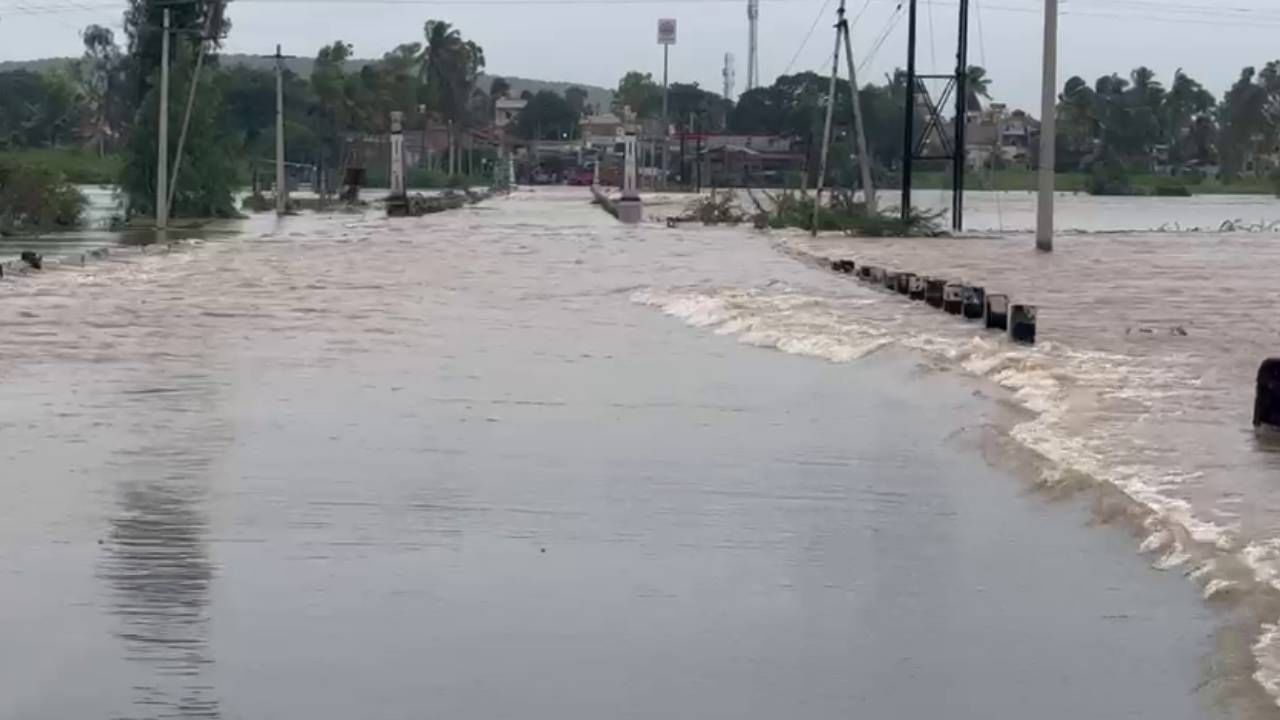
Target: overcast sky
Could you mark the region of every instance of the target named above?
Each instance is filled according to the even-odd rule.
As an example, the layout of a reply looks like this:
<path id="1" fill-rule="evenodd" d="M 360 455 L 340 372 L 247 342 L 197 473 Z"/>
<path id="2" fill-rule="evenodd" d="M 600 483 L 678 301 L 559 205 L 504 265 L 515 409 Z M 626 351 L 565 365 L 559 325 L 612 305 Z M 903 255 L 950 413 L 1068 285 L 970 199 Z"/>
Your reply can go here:
<path id="1" fill-rule="evenodd" d="M 422 23 L 429 18 L 447 19 L 486 48 L 489 73 L 614 86 L 623 72 L 634 68 L 662 76 L 662 53 L 656 42 L 656 23 L 661 16 L 679 19 L 679 44 L 671 50 L 671 80 L 696 82 L 719 93 L 725 52 L 737 57 L 737 91 L 745 90 L 747 53 L 746 0 L 288 0 L 231 0 L 229 12 L 235 27 L 227 43 L 227 52 L 268 53 L 280 42 L 290 54 L 313 56 L 320 45 L 339 39 L 352 43 L 359 57 L 376 57 L 397 44 L 420 39 Z M 1147 64 L 1167 83 L 1180 66 L 1220 96 L 1245 65 L 1261 65 L 1280 56 L 1280 3 L 1268 0 L 1062 0 L 1060 81 L 1077 74 L 1090 78 Z M 973 0 L 970 63 L 987 65 L 996 99 L 1017 107 L 1038 108 L 1042 22 L 1041 0 Z M 0 0 L 0 61 L 79 54 L 78 29 L 91 22 L 119 26 L 123 0 Z M 834 11 L 840 0 L 762 0 L 760 64 L 762 77 L 769 82 L 787 70 L 814 69 L 829 72 Z M 848 0 L 856 54 L 864 63 L 887 27 L 886 39 L 863 70 L 861 80 L 879 80 L 906 60 L 906 11 L 896 12 L 899 0 Z M 945 71 L 954 65 L 956 0 L 920 0 L 920 72 Z M 816 32 L 804 42 L 824 6 Z"/>

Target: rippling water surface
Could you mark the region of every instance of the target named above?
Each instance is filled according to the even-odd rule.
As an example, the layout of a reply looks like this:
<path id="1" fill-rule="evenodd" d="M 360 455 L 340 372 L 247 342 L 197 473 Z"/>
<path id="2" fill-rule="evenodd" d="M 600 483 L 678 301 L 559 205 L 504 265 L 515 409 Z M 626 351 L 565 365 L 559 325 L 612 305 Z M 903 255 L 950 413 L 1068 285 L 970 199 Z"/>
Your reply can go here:
<path id="1" fill-rule="evenodd" d="M 0 462 L 0 635 L 0 717 L 848 717 L 1015 717 L 1201 717 L 1196 666 L 1212 621 L 1185 579 L 1146 570 L 1127 537 L 1077 532 L 1080 518 L 1023 495 L 973 452 L 983 428 L 998 427 L 1052 461 L 1048 471 L 1113 483 L 1156 514 L 1147 547 L 1164 568 L 1182 566 L 1226 583 L 1232 558 L 1264 574 L 1280 545 L 1279 456 L 1260 449 L 1247 425 L 1253 370 L 1276 341 L 1273 236 L 1213 233 L 1070 237 L 1051 258 L 1031 253 L 1027 237 L 941 241 L 855 241 L 722 229 L 623 228 L 584 202 L 584 191 L 527 192 L 448 215 L 394 223 L 375 213 L 254 219 L 197 243 L 10 279 L 0 285 Z M 832 255 L 970 278 L 1042 305 L 1042 345 L 1026 350 L 825 271 L 809 260 Z M 985 376 L 1010 390 L 1011 412 L 949 374 Z M 1214 225 L 1222 204 L 1187 210 L 1188 221 Z M 832 362 L 745 348 L 730 339 Z M 693 331 L 652 308 L 716 332 Z"/>

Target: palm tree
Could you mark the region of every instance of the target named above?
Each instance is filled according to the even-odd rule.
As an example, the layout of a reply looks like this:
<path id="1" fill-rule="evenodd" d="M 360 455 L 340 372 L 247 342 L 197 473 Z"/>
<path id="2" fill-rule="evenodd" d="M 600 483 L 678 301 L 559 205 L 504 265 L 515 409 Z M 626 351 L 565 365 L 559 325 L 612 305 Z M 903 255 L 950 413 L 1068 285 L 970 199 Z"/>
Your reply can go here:
<path id="1" fill-rule="evenodd" d="M 433 112 L 443 115 L 447 114 L 446 105 L 455 92 L 451 87 L 458 65 L 458 57 L 463 47 L 461 33 L 448 22 L 429 19 L 424 25 L 424 44 L 419 58 L 420 66 L 420 78 L 424 91 L 421 96 L 427 112 Z M 422 146 L 424 158 L 427 150 L 426 116 L 424 112 L 424 128 Z"/>
<path id="2" fill-rule="evenodd" d="M 458 67 L 453 77 L 455 92 L 449 111 L 453 131 L 451 159 L 453 174 L 457 174 L 461 169 L 461 164 L 457 158 L 459 147 L 458 140 L 463 130 L 471 126 L 474 118 L 474 102 L 477 91 L 476 84 L 486 64 L 486 60 L 483 48 L 473 41 L 468 41 L 462 46 Z"/>
<path id="3" fill-rule="evenodd" d="M 978 112 L 982 110 L 982 99 L 991 100 L 990 90 L 991 82 L 984 67 L 972 65 L 968 67 L 966 80 L 967 108 L 970 112 Z"/>
<path id="4" fill-rule="evenodd" d="M 1207 116 L 1216 104 L 1214 96 L 1199 83 L 1186 74 L 1179 68 L 1175 73 L 1172 85 L 1165 98 L 1163 119 L 1168 141 L 1177 160 L 1192 158 L 1206 162 L 1207 154 L 1205 141 L 1213 127 Z"/>

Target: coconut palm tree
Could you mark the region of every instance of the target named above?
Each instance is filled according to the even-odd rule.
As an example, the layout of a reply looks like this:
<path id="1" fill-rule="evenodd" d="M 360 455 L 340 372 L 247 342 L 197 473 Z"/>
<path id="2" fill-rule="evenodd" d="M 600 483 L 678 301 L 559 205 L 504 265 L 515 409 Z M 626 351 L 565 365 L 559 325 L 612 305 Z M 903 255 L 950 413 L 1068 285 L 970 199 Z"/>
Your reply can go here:
<path id="1" fill-rule="evenodd" d="M 967 108 L 970 112 L 978 112 L 982 110 L 982 99 L 991 100 L 990 90 L 991 82 L 984 67 L 972 65 L 968 67 L 966 80 Z"/>
<path id="2" fill-rule="evenodd" d="M 419 79 L 424 89 L 420 96 L 426 112 L 445 116 L 447 112 L 445 106 L 456 93 L 453 86 L 459 65 L 459 56 L 464 46 L 460 32 L 446 21 L 428 20 L 424 25 L 424 43 L 419 58 L 420 68 Z M 426 114 L 424 112 L 423 157 L 427 154 Z"/>

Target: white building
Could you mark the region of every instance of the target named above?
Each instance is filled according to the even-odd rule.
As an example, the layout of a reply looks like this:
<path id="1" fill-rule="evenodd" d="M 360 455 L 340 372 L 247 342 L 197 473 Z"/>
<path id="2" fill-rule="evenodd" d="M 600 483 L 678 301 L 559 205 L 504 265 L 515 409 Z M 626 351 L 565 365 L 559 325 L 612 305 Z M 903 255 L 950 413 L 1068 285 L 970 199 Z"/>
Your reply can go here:
<path id="1" fill-rule="evenodd" d="M 502 129 L 513 123 L 519 114 L 527 105 L 527 100 L 516 98 L 499 98 L 495 104 L 495 113 L 494 124 L 498 129 Z"/>

